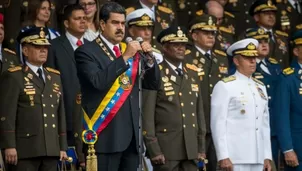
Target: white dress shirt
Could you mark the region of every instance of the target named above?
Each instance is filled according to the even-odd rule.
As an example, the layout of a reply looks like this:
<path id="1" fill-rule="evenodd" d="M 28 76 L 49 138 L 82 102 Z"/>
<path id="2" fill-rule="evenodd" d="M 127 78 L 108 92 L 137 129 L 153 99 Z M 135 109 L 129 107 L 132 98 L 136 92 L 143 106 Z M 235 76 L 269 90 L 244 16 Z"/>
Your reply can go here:
<path id="1" fill-rule="evenodd" d="M 26 64 L 39 78 L 38 69 L 41 68 L 42 72 L 42 77 L 45 82 L 45 77 L 44 70 L 42 66 L 36 66 L 31 64 L 27 61 L 26 60 Z"/>
<path id="2" fill-rule="evenodd" d="M 114 55 L 115 55 L 115 51 L 113 49 L 114 46 L 118 46 L 121 52 L 121 49 L 119 45 L 119 44 L 114 45 L 110 42 L 101 34 L 100 35 L 100 36 L 103 41 L 109 48 Z"/>
<path id="3" fill-rule="evenodd" d="M 301 8 L 300 4 L 298 0 L 288 0 L 293 7 L 300 13 L 301 13 Z M 298 9 L 296 9 L 295 3 L 299 4 L 298 5 Z"/>
<path id="4" fill-rule="evenodd" d="M 180 63 L 178 67 L 175 66 L 169 62 L 170 61 L 165 60 L 168 64 L 173 70 L 176 74 L 178 74 L 176 70 L 178 68 L 182 70 L 183 70 L 182 67 L 182 63 Z"/>
<path id="5" fill-rule="evenodd" d="M 272 40 L 275 42 L 274 34 L 273 29 L 267 29 L 263 27 L 260 28 L 263 28 L 265 32 L 270 32 L 272 36 Z"/>
<path id="6" fill-rule="evenodd" d="M 207 53 L 211 55 L 211 50 L 210 50 L 206 52 L 202 49 L 199 47 L 195 45 L 195 47 L 196 47 L 198 51 L 202 53 L 202 55 L 205 55 Z"/>
<path id="7" fill-rule="evenodd" d="M 88 28 L 84 34 L 84 38 L 89 41 L 93 41 L 95 39 L 99 36 L 99 31 L 94 32 L 94 31 Z"/>
<path id="8" fill-rule="evenodd" d="M 66 36 L 69 41 L 71 44 L 74 50 L 76 50 L 78 48 L 77 43 L 77 42 L 79 39 L 72 35 L 67 31 L 66 32 Z M 84 40 L 83 35 L 80 39 L 82 42 L 82 44 L 84 44 Z"/>
<path id="9" fill-rule="evenodd" d="M 268 98 L 265 86 L 253 80 L 252 77 L 247 77 L 236 70 L 236 73 L 230 77 L 218 82 L 215 86 L 212 94 L 211 105 L 211 125 L 212 135 L 216 151 L 218 161 L 229 158 L 233 164 L 263 164 L 265 159 L 271 159 L 272 157 L 270 137 L 270 127 L 268 105 Z M 227 81 L 227 79 L 232 77 L 236 79 Z"/>

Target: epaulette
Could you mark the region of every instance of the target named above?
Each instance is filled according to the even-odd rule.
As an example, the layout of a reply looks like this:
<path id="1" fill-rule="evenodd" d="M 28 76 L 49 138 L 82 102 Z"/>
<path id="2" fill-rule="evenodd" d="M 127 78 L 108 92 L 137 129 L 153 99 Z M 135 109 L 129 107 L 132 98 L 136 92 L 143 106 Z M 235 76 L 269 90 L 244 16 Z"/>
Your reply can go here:
<path id="1" fill-rule="evenodd" d="M 230 77 L 223 78 L 222 81 L 226 83 L 232 81 L 236 80 L 236 77 L 234 76 L 228 76 Z"/>
<path id="2" fill-rule="evenodd" d="M 264 83 L 253 77 L 252 78 L 253 80 L 259 84 L 264 86 Z"/>
<path id="3" fill-rule="evenodd" d="M 160 70 L 162 70 L 162 68 L 163 68 L 161 64 L 158 65 Z"/>
<path id="4" fill-rule="evenodd" d="M 60 71 L 57 70 L 52 68 L 46 67 L 46 70 L 53 73 L 60 75 Z"/>
<path id="5" fill-rule="evenodd" d="M 126 15 L 127 15 L 136 9 L 133 7 L 129 7 L 125 9 L 126 13 Z"/>
<path id="6" fill-rule="evenodd" d="M 5 48 L 3 50 L 9 53 L 16 55 L 17 54 L 13 51 L 9 49 Z"/>
<path id="7" fill-rule="evenodd" d="M 284 68 L 283 73 L 285 75 L 290 75 L 294 73 L 294 69 L 289 67 L 285 69 Z"/>
<path id="8" fill-rule="evenodd" d="M 219 26 L 219 30 L 227 33 L 234 34 L 233 30 L 229 28 L 221 26 L 220 28 Z"/>
<path id="9" fill-rule="evenodd" d="M 273 64 L 278 64 L 278 61 L 275 59 L 270 57 L 269 59 L 268 57 L 268 61 Z"/>
<path id="10" fill-rule="evenodd" d="M 276 0 L 276 3 L 281 3 L 283 1 L 281 0 Z"/>
<path id="11" fill-rule="evenodd" d="M 288 37 L 288 34 L 285 32 L 279 31 L 281 30 L 276 30 L 276 34 L 283 36 Z"/>
<path id="12" fill-rule="evenodd" d="M 161 54 L 161 51 L 153 47 L 152 46 L 152 51 L 157 53 Z"/>
<path id="13" fill-rule="evenodd" d="M 166 7 L 159 5 L 158 8 L 160 11 L 170 14 L 174 12 L 170 9 Z"/>
<path id="14" fill-rule="evenodd" d="M 9 72 L 13 72 L 21 70 L 23 68 L 20 66 L 15 66 L 17 67 L 9 68 L 8 70 Z"/>
<path id="15" fill-rule="evenodd" d="M 199 72 L 203 69 L 199 68 L 193 64 L 191 64 L 187 63 L 186 66 L 187 68 L 197 72 Z"/>
<path id="16" fill-rule="evenodd" d="M 222 56 L 226 56 L 228 55 L 224 52 L 220 50 L 215 49 L 214 52 L 214 53 L 218 54 Z"/>
<path id="17" fill-rule="evenodd" d="M 124 53 L 127 47 L 127 44 L 123 42 L 120 43 L 121 48 L 121 52 Z"/>
<path id="18" fill-rule="evenodd" d="M 204 14 L 203 10 L 198 10 L 197 12 L 196 10 L 196 15 L 200 16 Z"/>
<path id="19" fill-rule="evenodd" d="M 190 54 L 192 52 L 188 49 L 186 49 L 185 54 L 186 55 Z"/>
<path id="20" fill-rule="evenodd" d="M 230 17 L 235 18 L 235 16 L 231 13 L 227 11 L 224 11 L 224 15 L 225 14 Z"/>
<path id="21" fill-rule="evenodd" d="M 302 29 L 302 24 L 298 24 L 300 25 L 296 25 L 296 29 Z"/>

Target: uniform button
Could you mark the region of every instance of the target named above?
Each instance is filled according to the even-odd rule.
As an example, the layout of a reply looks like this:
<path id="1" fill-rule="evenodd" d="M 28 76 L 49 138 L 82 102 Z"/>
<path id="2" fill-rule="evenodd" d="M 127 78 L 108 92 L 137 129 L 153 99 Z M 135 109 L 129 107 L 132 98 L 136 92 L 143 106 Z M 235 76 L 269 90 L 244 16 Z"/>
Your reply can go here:
<path id="1" fill-rule="evenodd" d="M 211 84 L 208 86 L 213 87 L 213 85 Z"/>
<path id="2" fill-rule="evenodd" d="M 190 96 L 192 93 L 193 92 L 189 92 Z"/>
<path id="3" fill-rule="evenodd" d="M 26 134 L 27 137 L 31 136 L 29 135 L 31 134 Z"/>
<path id="4" fill-rule="evenodd" d="M 167 132 L 167 129 L 162 130 L 165 132 Z"/>
<path id="5" fill-rule="evenodd" d="M 181 103 L 182 108 L 184 105 L 184 103 Z"/>
<path id="6" fill-rule="evenodd" d="M 40 95 L 43 97 L 44 97 L 44 94 Z"/>
<path id="7" fill-rule="evenodd" d="M 187 2 L 188 5 L 190 5 L 190 2 Z"/>
<path id="8" fill-rule="evenodd" d="M 193 4 L 198 5 L 198 3 L 196 2 Z"/>
<path id="9" fill-rule="evenodd" d="M 249 23 L 249 20 L 246 20 L 247 23 Z"/>
<path id="10" fill-rule="evenodd" d="M 151 38 L 156 39 L 156 37 L 154 36 Z"/>
<path id="11" fill-rule="evenodd" d="M 258 120 L 258 117 L 255 118 Z"/>
<path id="12" fill-rule="evenodd" d="M 55 116 L 53 113 L 52 115 L 53 119 Z"/>
<path id="13" fill-rule="evenodd" d="M 52 98 L 52 94 L 50 94 L 50 98 Z"/>
<path id="14" fill-rule="evenodd" d="M 46 124 L 43 126 L 47 127 L 49 125 Z"/>
<path id="15" fill-rule="evenodd" d="M 211 77 L 211 75 L 208 76 Z"/>
<path id="16" fill-rule="evenodd" d="M 244 6 L 247 6 L 246 2 L 245 4 L 244 2 Z"/>
<path id="17" fill-rule="evenodd" d="M 258 105 L 255 106 L 258 107 Z"/>
<path id="18" fill-rule="evenodd" d="M 218 74 L 218 77 L 221 78 L 221 76 L 222 75 Z"/>
<path id="19" fill-rule="evenodd" d="M 258 128 L 256 128 L 256 131 L 258 131 Z"/>
<path id="20" fill-rule="evenodd" d="M 47 114 L 44 113 L 44 117 L 47 117 Z"/>
<path id="21" fill-rule="evenodd" d="M 183 125 L 183 128 L 186 128 L 186 125 Z"/>
<path id="22" fill-rule="evenodd" d="M 54 108 L 54 105 L 52 103 L 51 107 Z"/>
<path id="23" fill-rule="evenodd" d="M 78 133 L 75 133 L 74 136 L 76 139 L 78 137 Z"/>
<path id="24" fill-rule="evenodd" d="M 247 12 L 246 10 L 245 14 L 249 14 L 248 10 Z"/>
<path id="25" fill-rule="evenodd" d="M 7 119 L 5 117 L 1 117 L 1 121 L 5 121 Z"/>
<path id="26" fill-rule="evenodd" d="M 133 97 L 131 94 L 130 98 L 132 99 Z"/>
<path id="27" fill-rule="evenodd" d="M 271 96 L 269 96 L 268 99 L 271 99 Z"/>
<path id="28" fill-rule="evenodd" d="M 10 40 L 11 45 L 12 44 L 14 43 L 14 39 L 12 37 Z"/>
<path id="29" fill-rule="evenodd" d="M 195 116 L 194 112 L 193 114 L 192 112 L 192 116 Z"/>
<path id="30" fill-rule="evenodd" d="M 278 61 L 282 62 L 284 60 L 281 59 Z"/>
<path id="31" fill-rule="evenodd" d="M 212 97 L 212 94 L 210 94 L 210 97 Z"/>
<path id="32" fill-rule="evenodd" d="M 193 124 L 194 129 L 195 128 L 195 124 Z"/>
<path id="33" fill-rule="evenodd" d="M 194 105 L 193 101 L 192 103 L 191 101 L 191 105 Z"/>
<path id="34" fill-rule="evenodd" d="M 182 114 L 183 117 L 185 117 L 185 114 Z"/>
<path id="35" fill-rule="evenodd" d="M 56 125 L 54 124 L 51 126 L 54 128 L 56 128 Z"/>
<path id="36" fill-rule="evenodd" d="M 47 105 L 43 104 L 43 108 L 44 107 Z"/>
<path id="37" fill-rule="evenodd" d="M 179 96 L 182 96 L 182 93 L 180 91 Z"/>
<path id="38" fill-rule="evenodd" d="M 270 88 L 270 85 L 267 85 L 267 88 Z"/>

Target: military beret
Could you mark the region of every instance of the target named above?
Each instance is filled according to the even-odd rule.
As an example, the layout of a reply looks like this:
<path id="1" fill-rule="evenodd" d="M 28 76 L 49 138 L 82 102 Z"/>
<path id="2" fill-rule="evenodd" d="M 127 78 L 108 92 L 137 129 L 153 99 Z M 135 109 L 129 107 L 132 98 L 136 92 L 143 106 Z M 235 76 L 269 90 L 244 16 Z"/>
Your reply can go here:
<path id="1" fill-rule="evenodd" d="M 126 25 L 129 26 L 133 25 L 140 26 L 153 26 L 154 24 L 154 16 L 152 12 L 150 10 L 142 8 L 134 11 L 128 14 L 126 18 Z"/>
<path id="2" fill-rule="evenodd" d="M 234 43 L 227 49 L 227 53 L 228 55 L 234 57 L 232 56 L 240 55 L 250 57 L 257 57 L 258 55 L 258 53 L 257 48 L 259 44 L 257 40 L 252 38 L 247 38 L 242 40 L 241 40 Z"/>
<path id="3" fill-rule="evenodd" d="M 168 42 L 183 42 L 187 43 L 188 41 L 188 39 L 186 35 L 186 29 L 184 27 L 178 26 L 170 26 L 170 27 L 161 31 L 157 37 L 157 41 L 162 44 Z"/>
<path id="4" fill-rule="evenodd" d="M 210 15 L 204 14 L 202 15 L 197 17 L 192 20 L 189 25 L 190 31 L 191 32 L 196 29 L 198 29 L 208 31 L 217 31 L 216 21 L 216 17 Z"/>
<path id="5" fill-rule="evenodd" d="M 44 27 L 38 27 L 32 26 L 34 27 L 29 27 L 26 29 L 22 29 L 19 34 L 17 38 L 17 41 L 21 44 L 26 43 L 36 45 L 51 45 L 46 37 L 47 32 L 48 34 L 48 30 Z"/>
<path id="6" fill-rule="evenodd" d="M 249 14 L 252 16 L 253 16 L 257 13 L 267 11 L 275 11 L 275 12 L 277 11 L 277 7 L 273 4 L 272 0 L 256 0 L 252 5 L 249 10 Z"/>
<path id="7" fill-rule="evenodd" d="M 265 39 L 265 40 L 269 39 L 269 34 L 262 28 L 250 28 L 246 30 L 245 35 L 246 38 L 253 38 L 258 40 L 262 40 Z"/>
<path id="8" fill-rule="evenodd" d="M 299 31 L 296 31 L 293 35 L 291 39 L 291 43 L 295 46 L 300 45 L 302 45 L 302 30 L 297 30 Z"/>

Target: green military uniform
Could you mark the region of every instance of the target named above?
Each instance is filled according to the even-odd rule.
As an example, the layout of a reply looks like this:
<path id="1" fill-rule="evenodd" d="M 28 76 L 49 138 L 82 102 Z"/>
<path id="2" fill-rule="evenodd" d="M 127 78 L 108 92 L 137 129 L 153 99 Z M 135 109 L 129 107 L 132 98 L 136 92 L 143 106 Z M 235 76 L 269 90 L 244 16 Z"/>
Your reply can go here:
<path id="1" fill-rule="evenodd" d="M 165 158 L 165 165 L 153 165 L 155 171 L 164 170 L 171 170 L 183 166 L 184 171 L 196 171 L 197 167 L 194 160 L 198 158 L 198 153 L 205 153 L 205 124 L 202 98 L 200 91 L 201 87 L 197 78 L 197 68 L 194 68 L 190 65 L 183 65 L 181 68 L 184 74 L 179 76 L 169 63 L 165 60 L 160 64 L 161 84 L 160 89 L 156 91 L 146 90 L 143 91 L 143 98 L 144 102 L 143 111 L 143 134 L 148 153 L 150 158 L 163 154 Z M 184 35 L 182 30 L 180 29 L 170 27 L 168 30 L 164 30 L 159 36 L 158 39 L 161 43 L 170 42 L 187 42 L 188 40 Z M 168 37 L 173 34 L 176 37 Z"/>
<path id="2" fill-rule="evenodd" d="M 1 49 L 2 59 L 1 61 L 0 59 L 0 73 L 2 73 L 8 69 L 19 65 L 20 64 L 20 60 L 19 59 L 16 55 L 16 53 L 8 49 L 4 48 L 3 49 L 2 51 Z"/>
<path id="3" fill-rule="evenodd" d="M 174 12 L 170 9 L 160 5 L 156 5 L 155 7 L 154 5 L 154 10 L 155 20 L 153 30 L 152 44 L 154 48 L 159 49 L 161 49 L 161 45 L 156 41 L 156 37 L 162 30 L 167 28 L 172 25 L 172 24 L 174 20 Z M 136 2 L 138 3 L 134 6 L 130 7 L 126 9 L 127 14 L 137 9 L 143 8 L 140 3 L 141 2 Z"/>

